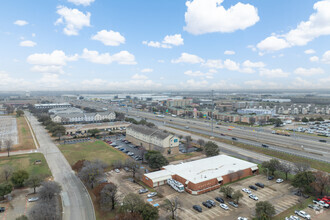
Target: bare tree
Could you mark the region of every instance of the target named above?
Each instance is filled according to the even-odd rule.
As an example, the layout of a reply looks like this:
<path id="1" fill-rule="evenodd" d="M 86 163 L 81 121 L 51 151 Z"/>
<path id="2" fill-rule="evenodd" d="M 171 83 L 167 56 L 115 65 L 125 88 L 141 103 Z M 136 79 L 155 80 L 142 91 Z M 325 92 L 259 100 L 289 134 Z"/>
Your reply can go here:
<path id="1" fill-rule="evenodd" d="M 129 193 L 124 197 L 123 202 L 122 208 L 127 211 L 132 212 L 130 213 L 138 212 L 144 204 L 144 202 L 140 196 L 134 193 Z"/>
<path id="2" fill-rule="evenodd" d="M 199 145 L 201 149 L 205 144 L 205 141 L 202 139 L 198 139 L 197 142 Z"/>
<path id="3" fill-rule="evenodd" d="M 57 211 L 55 202 L 37 202 L 31 209 L 29 213 L 29 218 L 33 219 L 34 220 L 57 220 L 61 219 L 60 216 Z"/>
<path id="4" fill-rule="evenodd" d="M 284 172 L 286 176 L 286 180 L 288 180 L 288 175 L 292 170 L 292 169 L 291 165 L 290 165 L 286 163 L 281 163 L 279 167 L 280 171 Z"/>
<path id="5" fill-rule="evenodd" d="M 171 219 L 175 219 L 175 215 L 176 211 L 180 206 L 180 202 L 178 198 L 179 197 L 175 197 L 175 198 L 171 200 L 167 199 L 165 201 L 164 207 L 166 210 L 171 212 Z"/>
<path id="6" fill-rule="evenodd" d="M 8 154 L 8 158 L 10 155 L 9 156 L 10 152 L 10 151 L 13 145 L 13 141 L 11 139 L 7 139 L 6 141 L 5 139 L 5 144 L 4 144 Z"/>
<path id="7" fill-rule="evenodd" d="M 124 165 L 122 161 L 121 160 L 117 160 L 113 162 L 112 165 L 115 169 L 121 169 Z"/>
<path id="8" fill-rule="evenodd" d="M 5 165 L 4 165 L 2 169 L 3 175 L 6 181 L 7 183 L 12 174 L 14 170 L 13 167 L 7 164 Z"/>
<path id="9" fill-rule="evenodd" d="M 101 190 L 100 195 L 100 205 L 102 210 L 107 211 L 114 210 L 117 202 L 117 187 L 115 184 L 111 183 L 110 183 L 106 185 L 105 185 L 103 189 Z"/>
<path id="10" fill-rule="evenodd" d="M 46 182 L 42 182 L 41 185 L 42 187 L 39 192 L 39 198 L 46 203 L 53 200 L 57 194 L 58 196 L 61 191 L 61 187 L 58 182 L 52 181 L 48 181 Z"/>
<path id="11" fill-rule="evenodd" d="M 34 190 L 34 195 L 36 192 L 36 188 L 40 186 L 43 179 L 40 175 L 33 175 L 29 177 L 30 178 L 26 180 L 24 184 L 25 185 L 32 187 Z"/>
<path id="12" fill-rule="evenodd" d="M 101 161 L 97 160 L 98 161 L 89 162 L 91 161 L 85 161 L 83 167 L 78 174 L 78 175 L 85 183 L 89 187 L 93 189 L 99 178 L 100 177 L 101 177 L 107 165 Z"/>
<path id="13" fill-rule="evenodd" d="M 312 184 L 313 188 L 318 192 L 320 193 L 320 195 L 328 194 L 328 192 L 330 184 L 330 178 L 329 174 L 324 172 L 318 171 L 314 172 L 315 180 Z"/>
<path id="14" fill-rule="evenodd" d="M 135 161 L 129 158 L 125 161 L 125 166 L 129 168 L 132 173 L 133 180 L 134 178 L 135 180 L 136 174 L 138 172 L 139 168 L 139 163 L 138 163 Z"/>
<path id="15" fill-rule="evenodd" d="M 301 173 L 309 170 L 310 169 L 310 165 L 306 163 L 297 162 L 296 164 L 295 162 L 295 172 L 297 173 Z"/>

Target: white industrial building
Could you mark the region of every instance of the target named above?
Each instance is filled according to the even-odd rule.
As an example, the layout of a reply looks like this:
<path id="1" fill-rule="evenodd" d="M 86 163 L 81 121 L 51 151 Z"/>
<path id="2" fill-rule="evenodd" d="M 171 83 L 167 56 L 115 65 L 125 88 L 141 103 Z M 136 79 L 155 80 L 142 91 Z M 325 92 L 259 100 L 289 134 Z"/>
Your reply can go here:
<path id="1" fill-rule="evenodd" d="M 52 120 L 53 121 L 59 123 L 81 123 L 88 122 L 86 123 L 97 122 L 101 122 L 105 120 L 115 121 L 116 116 L 114 112 L 97 112 L 95 113 L 80 113 L 60 114 L 52 115 L 50 116 Z"/>
<path id="2" fill-rule="evenodd" d="M 275 110 L 271 109 L 256 109 L 252 108 L 254 109 L 241 109 L 237 110 L 237 113 L 242 114 L 249 114 L 264 115 L 274 115 L 276 114 Z"/>
<path id="3" fill-rule="evenodd" d="M 66 108 L 71 107 L 71 104 L 67 103 L 49 103 L 45 104 L 36 104 L 33 106 L 37 109 L 46 109 L 61 108 Z"/>

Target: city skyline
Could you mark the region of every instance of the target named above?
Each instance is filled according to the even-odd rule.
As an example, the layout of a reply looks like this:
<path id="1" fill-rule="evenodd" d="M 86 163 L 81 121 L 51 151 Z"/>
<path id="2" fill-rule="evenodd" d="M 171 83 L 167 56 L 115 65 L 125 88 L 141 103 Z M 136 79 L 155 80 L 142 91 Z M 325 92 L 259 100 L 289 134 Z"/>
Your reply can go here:
<path id="1" fill-rule="evenodd" d="M 327 13 L 330 9 L 330 0 L 301 2 L 297 0 L 289 1 L 235 1 L 221 0 L 137 1 L 65 0 L 41 2 L 34 1 L 30 2 L 14 0 L 1 3 L 0 39 L 2 43 L 0 75 L 0 91 L 13 90 L 101 90 L 105 91 L 128 90 L 160 90 L 175 91 L 204 90 L 295 89 L 299 90 L 310 89 L 328 89 L 330 81 L 330 50 L 327 46 L 330 39 L 330 18 Z"/>

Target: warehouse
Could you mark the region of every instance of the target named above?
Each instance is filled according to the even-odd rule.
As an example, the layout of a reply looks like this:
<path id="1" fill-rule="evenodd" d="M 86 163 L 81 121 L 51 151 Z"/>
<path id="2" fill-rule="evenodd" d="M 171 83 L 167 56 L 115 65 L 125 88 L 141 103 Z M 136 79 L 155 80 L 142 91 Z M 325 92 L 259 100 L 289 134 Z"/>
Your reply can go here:
<path id="1" fill-rule="evenodd" d="M 225 155 L 220 155 L 212 157 L 206 158 L 181 164 L 164 166 L 161 171 L 158 171 L 144 174 L 142 181 L 150 187 L 156 187 L 165 184 L 166 180 L 170 178 L 177 180 L 183 184 L 186 192 L 196 195 L 208 192 L 220 188 L 221 185 L 235 181 L 242 178 L 256 174 L 258 174 L 258 168 L 257 164 L 252 163 L 232 157 Z"/>

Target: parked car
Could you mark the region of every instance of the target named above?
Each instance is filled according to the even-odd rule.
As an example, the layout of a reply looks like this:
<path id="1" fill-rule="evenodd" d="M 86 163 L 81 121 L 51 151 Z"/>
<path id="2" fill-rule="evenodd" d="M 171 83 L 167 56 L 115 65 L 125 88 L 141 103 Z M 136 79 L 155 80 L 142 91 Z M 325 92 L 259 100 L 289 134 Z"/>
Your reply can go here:
<path id="1" fill-rule="evenodd" d="M 279 178 L 279 179 L 276 180 L 276 183 L 281 183 L 285 180 Z"/>
<path id="2" fill-rule="evenodd" d="M 147 197 L 149 198 L 153 197 L 157 195 L 157 192 L 152 192 L 148 194 Z"/>
<path id="3" fill-rule="evenodd" d="M 203 205 L 208 208 L 212 208 L 212 205 L 209 203 L 205 201 L 206 202 L 202 202 Z"/>
<path id="4" fill-rule="evenodd" d="M 274 176 L 268 176 L 268 180 L 273 180 L 274 178 Z"/>
<path id="5" fill-rule="evenodd" d="M 220 207 L 226 210 L 230 209 L 229 208 L 226 204 L 222 203 L 220 203 Z"/>
<path id="6" fill-rule="evenodd" d="M 3 212 L 5 212 L 5 207 L 0 207 L 0 213 Z"/>
<path id="7" fill-rule="evenodd" d="M 197 205 L 194 205 L 193 208 L 194 209 L 199 212 L 202 212 L 202 210 L 201 206 Z"/>
<path id="8" fill-rule="evenodd" d="M 215 207 L 216 205 L 215 201 L 211 200 L 210 200 L 205 201 L 211 204 L 211 205 Z"/>
<path id="9" fill-rule="evenodd" d="M 238 141 L 237 140 L 237 138 L 233 137 L 232 136 L 232 140 Z"/>
<path id="10" fill-rule="evenodd" d="M 116 174 L 117 173 L 120 173 L 120 170 L 119 169 L 115 169 Z"/>
<path id="11" fill-rule="evenodd" d="M 224 203 L 224 200 L 220 197 L 216 197 L 215 200 L 221 203 Z"/>
<path id="12" fill-rule="evenodd" d="M 313 200 L 313 204 L 314 203 L 320 206 L 325 208 L 329 208 L 329 204 L 328 204 L 322 200 Z"/>
<path id="13" fill-rule="evenodd" d="M 259 187 L 264 188 L 264 184 L 260 183 L 256 183 L 255 185 Z"/>
<path id="14" fill-rule="evenodd" d="M 311 204 L 309 205 L 308 206 L 308 207 L 316 211 L 320 211 L 320 207 L 317 205 Z"/>
<path id="15" fill-rule="evenodd" d="M 238 208 L 238 204 L 232 201 L 228 202 L 228 204 L 232 205 L 233 207 Z"/>
<path id="16" fill-rule="evenodd" d="M 300 218 L 296 216 L 292 215 L 290 217 L 286 217 L 285 220 L 300 220 Z"/>
<path id="17" fill-rule="evenodd" d="M 269 146 L 265 144 L 260 145 L 265 148 L 269 148 Z"/>
<path id="18" fill-rule="evenodd" d="M 143 194 L 148 192 L 148 189 L 144 188 L 139 190 L 139 194 Z"/>
<path id="19" fill-rule="evenodd" d="M 238 217 L 237 220 L 248 220 L 248 218 L 242 217 Z"/>
<path id="20" fill-rule="evenodd" d="M 28 202 L 34 202 L 40 199 L 37 197 L 32 197 L 28 199 Z"/>
<path id="21" fill-rule="evenodd" d="M 300 210 L 295 210 L 295 214 L 296 214 L 301 217 L 307 219 L 311 219 L 311 216 L 305 212 L 301 210 L 299 211 Z"/>
<path id="22" fill-rule="evenodd" d="M 250 185 L 249 188 L 254 190 L 257 191 L 258 190 L 257 187 L 256 187 L 252 185 Z"/>
<path id="23" fill-rule="evenodd" d="M 251 192 L 249 189 L 245 188 L 243 188 L 242 191 L 246 193 L 250 194 Z"/>
<path id="24" fill-rule="evenodd" d="M 258 197 L 256 195 L 250 194 L 249 197 L 250 198 L 256 201 L 258 201 Z"/>

